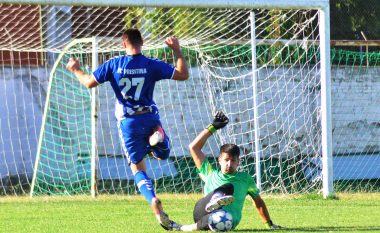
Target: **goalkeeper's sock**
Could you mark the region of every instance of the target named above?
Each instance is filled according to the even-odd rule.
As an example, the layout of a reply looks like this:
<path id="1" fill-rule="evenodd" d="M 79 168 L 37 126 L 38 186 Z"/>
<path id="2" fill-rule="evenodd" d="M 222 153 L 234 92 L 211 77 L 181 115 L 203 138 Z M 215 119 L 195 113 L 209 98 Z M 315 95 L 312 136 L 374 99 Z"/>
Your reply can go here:
<path id="1" fill-rule="evenodd" d="M 139 172 L 135 173 L 135 182 L 138 188 L 141 193 L 150 204 L 152 204 L 152 199 L 156 197 L 152 184 L 150 179 L 145 172 L 146 171 L 137 171 Z"/>

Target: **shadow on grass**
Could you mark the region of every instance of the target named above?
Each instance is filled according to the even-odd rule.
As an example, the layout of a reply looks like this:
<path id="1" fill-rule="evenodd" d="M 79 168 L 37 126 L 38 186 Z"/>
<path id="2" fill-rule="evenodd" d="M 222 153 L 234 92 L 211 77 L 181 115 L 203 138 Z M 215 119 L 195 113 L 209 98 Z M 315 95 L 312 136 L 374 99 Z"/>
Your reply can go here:
<path id="1" fill-rule="evenodd" d="M 369 232 L 378 231 L 380 232 L 380 226 L 372 226 L 360 227 L 356 227 L 352 226 L 354 227 L 319 227 L 299 228 L 287 228 L 274 230 L 272 229 L 244 229 L 234 230 L 237 232 L 273 232 L 271 233 L 278 232 L 307 232 L 328 232 L 332 231 L 337 232 L 343 231 L 344 232 L 364 232 L 371 231 Z"/>

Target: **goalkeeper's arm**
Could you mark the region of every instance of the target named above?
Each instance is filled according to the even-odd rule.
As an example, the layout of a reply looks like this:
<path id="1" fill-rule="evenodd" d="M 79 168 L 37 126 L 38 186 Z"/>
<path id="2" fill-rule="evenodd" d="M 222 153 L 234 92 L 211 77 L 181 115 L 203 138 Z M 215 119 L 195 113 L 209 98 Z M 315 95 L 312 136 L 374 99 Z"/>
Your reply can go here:
<path id="1" fill-rule="evenodd" d="M 207 140 L 215 131 L 224 127 L 228 124 L 228 119 L 226 115 L 222 112 L 217 112 L 214 118 L 212 123 L 209 125 L 190 143 L 189 147 L 190 153 L 192 157 L 197 168 L 200 169 L 204 160 L 206 157 L 202 150 L 202 149 L 205 144 Z"/>
<path id="2" fill-rule="evenodd" d="M 253 203 L 255 206 L 261 218 L 265 224 L 265 226 L 269 229 L 280 229 L 284 227 L 282 227 L 273 223 L 273 222 L 270 218 L 269 212 L 263 199 L 259 195 L 254 198 L 253 199 Z"/>

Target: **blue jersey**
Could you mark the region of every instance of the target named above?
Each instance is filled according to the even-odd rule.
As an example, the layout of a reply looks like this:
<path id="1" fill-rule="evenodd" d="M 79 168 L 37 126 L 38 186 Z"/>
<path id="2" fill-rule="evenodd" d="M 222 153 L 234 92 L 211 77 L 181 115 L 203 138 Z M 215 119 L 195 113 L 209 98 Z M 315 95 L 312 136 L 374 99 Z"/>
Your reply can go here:
<path id="1" fill-rule="evenodd" d="M 93 74 L 96 80 L 100 84 L 109 81 L 116 95 L 115 112 L 116 119 L 120 120 L 131 115 L 136 111 L 148 108 L 157 111 L 157 107 L 153 99 L 153 93 L 156 81 L 163 79 L 171 79 L 175 71 L 175 67 L 157 59 L 149 58 L 141 54 L 135 55 L 128 55 L 112 58 L 100 66 Z"/>

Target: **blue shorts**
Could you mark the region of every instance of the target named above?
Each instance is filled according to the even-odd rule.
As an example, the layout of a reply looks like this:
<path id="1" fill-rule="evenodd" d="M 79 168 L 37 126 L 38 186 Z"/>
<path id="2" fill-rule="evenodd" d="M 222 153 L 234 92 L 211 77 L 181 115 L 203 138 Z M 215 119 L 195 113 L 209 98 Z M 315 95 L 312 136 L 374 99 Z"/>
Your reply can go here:
<path id="1" fill-rule="evenodd" d="M 146 114 L 135 115 L 129 116 L 122 120 L 118 122 L 118 127 L 119 135 L 122 145 L 123 151 L 128 160 L 129 163 L 137 164 L 142 161 L 145 155 L 154 150 L 157 157 L 161 159 L 168 159 L 170 151 L 170 146 L 169 139 L 167 135 L 164 130 L 165 135 L 164 142 L 160 143 L 153 147 L 149 146 L 149 136 L 153 134 L 154 128 L 158 126 L 163 126 L 161 124 L 159 115 L 156 113 L 144 113 Z"/>

